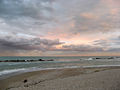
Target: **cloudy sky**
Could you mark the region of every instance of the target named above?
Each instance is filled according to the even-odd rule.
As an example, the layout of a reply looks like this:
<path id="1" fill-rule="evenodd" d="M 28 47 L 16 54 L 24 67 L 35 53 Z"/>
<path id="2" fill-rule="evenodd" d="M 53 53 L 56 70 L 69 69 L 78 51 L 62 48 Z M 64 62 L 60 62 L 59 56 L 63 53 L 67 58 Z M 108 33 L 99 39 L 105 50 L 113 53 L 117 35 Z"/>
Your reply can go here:
<path id="1" fill-rule="evenodd" d="M 0 56 L 48 56 L 53 55 L 57 56 L 66 55 L 84 55 L 82 56 L 91 55 L 120 55 L 120 0 L 0 0 Z"/>

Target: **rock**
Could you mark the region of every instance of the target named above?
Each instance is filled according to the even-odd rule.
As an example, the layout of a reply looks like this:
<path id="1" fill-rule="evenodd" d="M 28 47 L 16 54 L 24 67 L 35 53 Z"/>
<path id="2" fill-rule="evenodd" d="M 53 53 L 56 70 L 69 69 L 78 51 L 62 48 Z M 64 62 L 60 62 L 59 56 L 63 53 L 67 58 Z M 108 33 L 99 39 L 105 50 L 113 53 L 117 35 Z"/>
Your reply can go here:
<path id="1" fill-rule="evenodd" d="M 55 61 L 53 59 L 47 60 L 39 59 L 39 61 Z"/>
<path id="2" fill-rule="evenodd" d="M 44 61 L 46 60 L 39 59 L 39 61 Z"/>
<path id="3" fill-rule="evenodd" d="M 97 59 L 102 59 L 100 58 L 94 58 Z"/>
<path id="4" fill-rule="evenodd" d="M 109 59 L 114 59 L 114 57 L 108 57 L 110 58 L 106 58 Z"/>
<path id="5" fill-rule="evenodd" d="M 0 61 L 1 62 L 32 62 L 45 61 L 55 61 L 53 59 L 47 60 L 39 59 L 37 60 L 8 60 Z"/>
<path id="6" fill-rule="evenodd" d="M 26 83 L 28 80 L 26 79 L 22 82 Z"/>
<path id="7" fill-rule="evenodd" d="M 52 59 L 50 60 L 45 60 L 48 61 L 55 61 Z"/>

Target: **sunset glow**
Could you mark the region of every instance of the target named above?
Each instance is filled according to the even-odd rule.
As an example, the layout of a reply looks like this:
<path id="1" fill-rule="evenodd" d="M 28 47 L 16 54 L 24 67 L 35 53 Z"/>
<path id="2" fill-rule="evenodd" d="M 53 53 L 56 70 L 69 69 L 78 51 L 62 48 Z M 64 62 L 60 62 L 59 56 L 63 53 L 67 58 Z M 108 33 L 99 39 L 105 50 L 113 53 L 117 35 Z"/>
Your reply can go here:
<path id="1" fill-rule="evenodd" d="M 49 55 L 56 56 L 66 56 L 64 55 L 71 56 L 92 56 L 96 55 L 100 56 L 105 55 L 120 55 L 120 1 L 118 0 L 14 0 L 1 0 L 0 3 L 0 56 L 51 56 Z"/>

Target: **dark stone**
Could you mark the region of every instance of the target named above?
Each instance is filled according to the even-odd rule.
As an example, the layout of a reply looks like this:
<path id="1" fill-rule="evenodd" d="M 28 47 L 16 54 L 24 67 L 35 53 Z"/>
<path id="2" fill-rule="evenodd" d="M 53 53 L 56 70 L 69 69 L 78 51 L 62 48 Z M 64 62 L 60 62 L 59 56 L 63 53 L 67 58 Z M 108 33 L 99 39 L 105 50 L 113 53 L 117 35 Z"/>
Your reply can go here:
<path id="1" fill-rule="evenodd" d="M 50 60 L 46 60 L 49 61 L 55 61 L 52 59 Z"/>
<path id="2" fill-rule="evenodd" d="M 100 58 L 94 58 L 97 59 L 102 59 Z"/>
<path id="3" fill-rule="evenodd" d="M 44 61 L 46 60 L 39 59 L 39 61 Z"/>
<path id="4" fill-rule="evenodd" d="M 110 57 L 107 59 L 114 59 L 114 57 Z"/>
<path id="5" fill-rule="evenodd" d="M 45 61 L 55 61 L 53 59 L 47 60 L 39 59 L 37 60 L 8 60 L 0 61 L 1 62 L 32 62 Z"/>
<path id="6" fill-rule="evenodd" d="M 22 82 L 26 83 L 28 80 L 26 79 Z"/>

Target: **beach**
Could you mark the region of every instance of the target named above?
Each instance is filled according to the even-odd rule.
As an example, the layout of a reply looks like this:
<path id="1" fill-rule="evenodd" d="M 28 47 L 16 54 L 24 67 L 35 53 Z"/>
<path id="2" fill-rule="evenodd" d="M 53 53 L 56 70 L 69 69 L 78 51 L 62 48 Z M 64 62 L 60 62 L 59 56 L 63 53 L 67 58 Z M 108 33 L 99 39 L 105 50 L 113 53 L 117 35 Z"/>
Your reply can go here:
<path id="1" fill-rule="evenodd" d="M 120 0 L 0 0 L 0 90 L 120 90 Z"/>
<path id="2" fill-rule="evenodd" d="M 71 68 L 57 69 L 45 70 L 29 72 L 24 73 L 16 75 L 14 75 L 10 77 L 0 80 L 0 90 L 120 90 L 120 67 L 115 66 L 113 67 L 100 67 L 82 68 Z"/>

